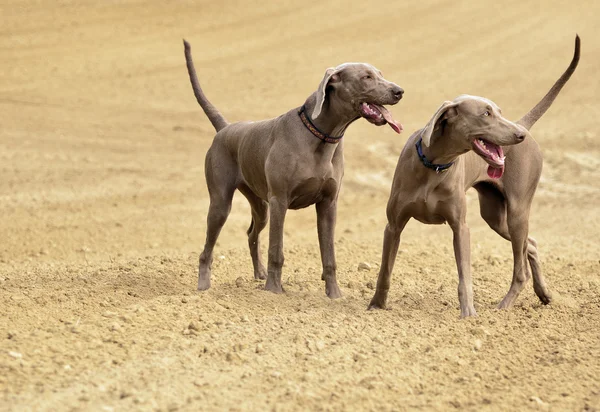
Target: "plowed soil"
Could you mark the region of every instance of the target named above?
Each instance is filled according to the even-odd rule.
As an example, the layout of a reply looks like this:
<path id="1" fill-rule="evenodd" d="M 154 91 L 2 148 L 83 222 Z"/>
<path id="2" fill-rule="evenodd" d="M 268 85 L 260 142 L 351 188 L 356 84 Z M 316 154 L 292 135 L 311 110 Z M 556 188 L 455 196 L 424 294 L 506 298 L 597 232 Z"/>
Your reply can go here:
<path id="1" fill-rule="evenodd" d="M 600 83 L 600 3 L 591 0 L 578 2 L 468 1 L 387 2 L 344 1 L 286 2 L 31 1 L 2 0 L 0 42 L 0 410 L 72 411 L 187 410 L 592 410 L 600 410 L 600 138 L 598 130 Z M 288 213 L 285 229 L 284 295 L 268 294 L 253 277 L 245 232 L 250 222 L 250 207 L 239 193 L 216 248 L 212 290 L 196 292 L 197 261 L 204 242 L 208 197 L 204 176 L 204 157 L 215 132 L 195 101 L 186 74 L 181 38 L 191 42 L 198 74 L 208 96 L 230 121 L 272 118 L 300 104 L 316 89 L 326 68 L 347 61 L 369 61 L 406 90 L 405 98 L 391 109 L 407 130 L 401 135 L 359 119 L 345 136 L 346 171 L 339 204 L 336 246 L 342 299 L 332 301 L 324 296 L 314 208 Z M 467 195 L 477 318 L 460 320 L 451 229 L 410 222 L 403 234 L 387 311 L 366 311 L 377 276 L 390 185 L 397 158 L 408 136 L 426 123 L 441 102 L 465 93 L 487 96 L 501 106 L 506 117 L 518 119 L 542 97 L 571 60 L 575 33 L 583 38 L 580 66 L 552 107 L 531 131 L 545 153 L 544 173 L 531 211 L 530 232 L 538 241 L 544 271 L 555 301 L 542 306 L 529 284 L 511 310 L 499 311 L 494 308 L 508 290 L 512 272 L 511 245 L 496 235 L 479 216 L 476 192 Z M 266 259 L 267 230 L 261 238 Z"/>

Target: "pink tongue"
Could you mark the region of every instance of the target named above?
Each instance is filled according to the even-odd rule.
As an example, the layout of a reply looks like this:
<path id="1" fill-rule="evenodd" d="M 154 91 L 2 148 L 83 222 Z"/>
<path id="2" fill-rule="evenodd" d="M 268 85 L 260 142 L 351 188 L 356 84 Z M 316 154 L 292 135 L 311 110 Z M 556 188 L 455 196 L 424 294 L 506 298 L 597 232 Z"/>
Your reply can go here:
<path id="1" fill-rule="evenodd" d="M 403 127 L 401 123 L 397 123 L 393 118 L 391 114 L 385 107 L 376 105 L 378 106 L 375 107 L 377 107 L 389 125 L 395 132 L 399 134 L 403 131 Z"/>
<path id="2" fill-rule="evenodd" d="M 488 176 L 492 178 L 496 179 L 500 178 L 503 174 L 504 168 L 503 166 L 499 168 L 494 167 L 490 165 L 489 164 L 487 171 Z"/>

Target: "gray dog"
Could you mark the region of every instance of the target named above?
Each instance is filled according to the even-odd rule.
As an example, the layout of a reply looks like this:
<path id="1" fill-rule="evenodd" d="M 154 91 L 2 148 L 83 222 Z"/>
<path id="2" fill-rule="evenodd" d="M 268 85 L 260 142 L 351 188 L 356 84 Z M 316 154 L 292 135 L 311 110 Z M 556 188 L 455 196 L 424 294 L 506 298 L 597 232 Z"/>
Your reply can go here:
<path id="1" fill-rule="evenodd" d="M 311 95 L 302 106 L 273 119 L 255 122 L 241 122 L 229 124 L 219 112 L 207 99 L 200 88 L 193 64 L 189 44 L 184 40 L 185 54 L 189 76 L 197 100 L 217 132 L 205 159 L 205 171 L 210 200 L 207 222 L 207 234 L 205 246 L 199 260 L 198 290 L 209 289 L 214 245 L 230 211 L 234 192 L 237 188 L 249 201 L 252 211 L 252 219 L 248 232 L 248 241 L 256 279 L 266 279 L 265 290 L 282 294 L 281 274 L 283 262 L 283 225 L 287 210 L 316 205 L 318 234 L 323 268 L 322 278 L 325 282 L 327 297 L 336 298 L 341 296 L 336 277 L 336 264 L 334 250 L 334 234 L 337 200 L 343 174 L 343 149 L 342 136 L 349 125 L 361 117 L 378 126 L 388 124 L 399 134 L 403 128 L 382 105 L 394 105 L 402 98 L 403 89 L 383 78 L 381 72 L 372 66 L 364 63 L 347 63 L 327 70 L 316 92 Z M 260 259 L 259 235 L 267 223 L 269 213 L 270 217 L 268 264 L 268 272 Z"/>
<path id="2" fill-rule="evenodd" d="M 530 276 L 527 260 L 531 266 L 535 293 L 544 304 L 551 302 L 551 295 L 545 283 L 540 267 L 535 239 L 528 237 L 528 223 L 531 204 L 542 171 L 542 155 L 539 147 L 528 131 L 550 106 L 575 69 L 579 61 L 580 41 L 577 35 L 574 55 L 571 64 L 546 95 L 528 114 L 515 123 L 503 117 L 500 108 L 488 99 L 465 95 L 443 103 L 426 126 L 412 135 L 401 153 L 394 177 L 387 209 L 388 223 L 385 230 L 381 265 L 376 290 L 368 308 L 385 308 L 390 282 L 402 231 L 411 217 L 427 224 L 449 224 L 453 232 L 453 243 L 459 278 L 458 293 L 462 317 L 475 315 L 470 267 L 470 236 L 466 221 L 466 190 L 473 187 L 478 191 L 481 215 L 492 229 L 512 243 L 514 266 L 512 282 L 508 293 L 500 303 L 499 308 L 510 308 Z"/>

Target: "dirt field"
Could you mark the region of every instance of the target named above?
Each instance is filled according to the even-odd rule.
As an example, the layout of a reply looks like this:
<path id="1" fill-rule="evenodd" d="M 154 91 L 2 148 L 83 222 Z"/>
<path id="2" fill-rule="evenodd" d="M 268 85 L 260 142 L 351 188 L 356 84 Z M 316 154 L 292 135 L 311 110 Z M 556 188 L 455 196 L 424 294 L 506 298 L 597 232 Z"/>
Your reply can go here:
<path id="1" fill-rule="evenodd" d="M 439 1 L 368 3 L 356 1 L 273 2 L 40 1 L 2 0 L 0 10 L 0 410 L 81 410 L 104 411 L 143 410 L 529 410 L 600 410 L 600 137 L 597 123 L 600 116 L 600 3 L 590 0 L 572 3 Z M 326 68 L 347 61 L 369 61 L 406 90 L 405 99 L 391 109 L 407 130 L 401 135 L 359 119 L 345 136 L 346 172 L 339 205 L 336 243 L 342 299 L 332 302 L 323 293 L 314 208 L 288 213 L 285 232 L 284 296 L 267 293 L 253 279 L 245 232 L 250 222 L 250 208 L 242 195 L 236 195 L 233 210 L 216 247 L 212 290 L 196 293 L 197 260 L 204 241 L 208 200 L 202 162 L 215 132 L 194 100 L 186 73 L 181 38 L 191 41 L 199 77 L 208 96 L 229 120 L 257 120 L 275 116 L 301 104 L 315 90 Z M 531 214 L 530 231 L 540 245 L 543 268 L 556 301 L 542 307 L 529 284 L 510 312 L 493 309 L 508 290 L 512 271 L 511 246 L 490 230 L 479 216 L 475 192 L 468 196 L 477 318 L 459 320 L 457 281 L 450 228 L 410 222 L 403 235 L 390 293 L 390 310 L 366 312 L 377 276 L 389 189 L 398 154 L 411 132 L 424 125 L 441 102 L 465 92 L 489 97 L 501 106 L 507 116 L 516 119 L 534 105 L 569 64 L 576 31 L 583 38 L 580 66 L 553 106 L 532 130 L 544 152 L 545 168 Z M 371 270 L 357 270 L 362 261 L 372 266 Z M 265 259 L 267 231 L 262 236 Z"/>

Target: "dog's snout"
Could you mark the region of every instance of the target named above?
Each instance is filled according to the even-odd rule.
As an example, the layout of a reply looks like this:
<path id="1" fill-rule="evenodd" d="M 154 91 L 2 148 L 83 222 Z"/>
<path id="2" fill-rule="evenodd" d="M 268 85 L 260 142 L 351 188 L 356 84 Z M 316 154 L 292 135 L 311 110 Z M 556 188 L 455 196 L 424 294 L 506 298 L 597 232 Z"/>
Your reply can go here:
<path id="1" fill-rule="evenodd" d="M 404 91 L 401 87 L 396 86 L 396 87 L 393 88 L 392 92 L 397 99 L 399 100 L 403 97 Z"/>

